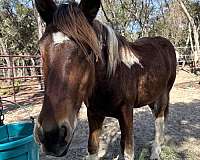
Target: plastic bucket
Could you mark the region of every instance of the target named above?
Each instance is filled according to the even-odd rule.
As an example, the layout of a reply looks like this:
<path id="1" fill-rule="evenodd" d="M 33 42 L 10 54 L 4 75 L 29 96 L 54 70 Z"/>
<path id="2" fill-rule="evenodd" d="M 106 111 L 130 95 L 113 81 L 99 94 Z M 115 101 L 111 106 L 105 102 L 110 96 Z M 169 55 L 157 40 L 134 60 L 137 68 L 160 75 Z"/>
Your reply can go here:
<path id="1" fill-rule="evenodd" d="M 0 160 L 39 160 L 39 150 L 37 145 L 34 140 L 33 135 L 33 131 L 34 125 L 33 123 L 25 122 L 19 122 L 21 123 L 7 124 L 9 125 L 0 126 Z"/>

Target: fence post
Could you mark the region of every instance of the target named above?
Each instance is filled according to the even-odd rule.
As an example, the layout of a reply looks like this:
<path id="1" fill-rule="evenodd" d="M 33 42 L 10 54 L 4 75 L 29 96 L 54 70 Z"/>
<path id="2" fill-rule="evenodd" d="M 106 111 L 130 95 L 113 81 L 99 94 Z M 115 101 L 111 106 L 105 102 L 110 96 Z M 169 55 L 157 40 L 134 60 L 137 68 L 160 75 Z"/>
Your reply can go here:
<path id="1" fill-rule="evenodd" d="M 14 67 L 13 56 L 9 56 L 10 61 L 11 65 L 11 74 L 13 75 L 11 75 L 13 90 L 13 97 L 14 99 L 13 98 L 14 102 L 16 102 L 16 98 L 15 87 L 15 80 L 14 71 Z"/>
<path id="2" fill-rule="evenodd" d="M 4 118 L 3 109 L 3 105 L 1 95 L 0 97 L 0 126 L 3 126 L 4 124 Z"/>

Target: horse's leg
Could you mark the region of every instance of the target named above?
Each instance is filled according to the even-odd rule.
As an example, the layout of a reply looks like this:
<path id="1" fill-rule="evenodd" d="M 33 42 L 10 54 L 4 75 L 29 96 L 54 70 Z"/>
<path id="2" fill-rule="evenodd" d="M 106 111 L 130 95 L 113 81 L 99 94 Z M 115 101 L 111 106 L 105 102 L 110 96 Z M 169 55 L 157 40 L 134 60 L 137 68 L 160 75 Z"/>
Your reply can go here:
<path id="1" fill-rule="evenodd" d="M 94 160 L 98 159 L 99 142 L 99 137 L 101 133 L 103 122 L 105 118 L 106 117 L 102 116 L 96 114 L 88 109 L 87 112 L 88 119 L 89 125 L 89 131 L 88 148 L 89 156 L 86 157 L 86 160 Z"/>
<path id="2" fill-rule="evenodd" d="M 164 131 L 165 121 L 167 117 L 168 113 L 169 101 L 169 92 L 166 92 L 154 103 L 150 105 L 151 109 L 155 116 L 155 139 L 152 146 L 151 155 L 150 159 L 153 160 L 158 160 L 160 159 L 161 147 L 161 146 L 164 142 Z"/>
<path id="3" fill-rule="evenodd" d="M 118 118 L 120 126 L 121 132 L 121 143 L 120 141 L 121 147 L 121 151 L 123 155 L 125 160 L 134 160 L 134 154 L 133 133 L 133 109 L 131 107 L 127 106 L 123 106 L 122 110 L 121 111 L 120 117 Z"/>

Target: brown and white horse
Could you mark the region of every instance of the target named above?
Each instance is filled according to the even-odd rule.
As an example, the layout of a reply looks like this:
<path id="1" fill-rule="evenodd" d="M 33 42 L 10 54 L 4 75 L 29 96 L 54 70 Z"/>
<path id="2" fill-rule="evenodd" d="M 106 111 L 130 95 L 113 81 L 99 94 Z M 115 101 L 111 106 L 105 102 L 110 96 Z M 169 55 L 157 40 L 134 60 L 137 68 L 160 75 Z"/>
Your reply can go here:
<path id="1" fill-rule="evenodd" d="M 149 105 L 155 116 L 155 140 L 152 146 L 152 150 L 150 159 L 159 159 L 159 155 L 161 151 L 161 146 L 164 141 L 164 122 L 167 117 L 169 104 L 169 93 L 175 80 L 176 74 L 176 59 L 174 47 L 167 39 L 161 37 L 149 38 L 142 38 L 132 43 L 128 41 L 123 37 L 119 35 L 111 28 L 94 19 L 100 7 L 100 0 L 93 1 L 83 0 L 78 4 L 71 2 L 58 6 L 51 0 L 36 0 L 36 7 L 42 18 L 46 23 L 46 30 L 39 43 L 43 61 L 45 81 L 45 90 L 43 106 L 36 123 L 34 132 L 36 141 L 41 145 L 44 151 L 48 154 L 56 156 L 62 156 L 66 154 L 70 145 L 77 122 L 77 116 L 82 103 L 86 103 L 89 129 L 88 152 L 93 159 L 97 159 L 99 146 L 99 138 L 105 116 L 115 117 L 119 121 L 121 132 L 121 150 L 125 159 L 134 159 L 133 128 L 133 108 L 141 107 L 145 105 Z"/>

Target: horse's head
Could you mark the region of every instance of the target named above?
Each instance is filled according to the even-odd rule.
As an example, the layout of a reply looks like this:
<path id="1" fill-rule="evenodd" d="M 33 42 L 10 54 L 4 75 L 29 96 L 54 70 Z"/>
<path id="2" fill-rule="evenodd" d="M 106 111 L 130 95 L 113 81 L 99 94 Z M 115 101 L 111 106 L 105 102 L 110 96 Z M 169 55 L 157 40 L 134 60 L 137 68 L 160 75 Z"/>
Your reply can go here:
<path id="1" fill-rule="evenodd" d="M 65 155 L 71 142 L 74 130 L 76 126 L 78 112 L 82 103 L 88 96 L 91 92 L 93 86 L 95 73 L 94 64 L 98 59 L 101 59 L 97 37 L 93 29 L 91 24 L 97 13 L 100 6 L 100 1 L 95 1 L 91 2 L 86 0 L 82 0 L 80 4 L 73 3 L 63 4 L 57 7 L 53 1 L 54 0 L 36 0 L 36 7 L 42 18 L 46 23 L 46 30 L 40 41 L 40 50 L 42 55 L 44 72 L 45 90 L 43 106 L 36 123 L 34 132 L 36 141 L 41 145 L 45 153 L 56 156 L 61 156 Z"/>

